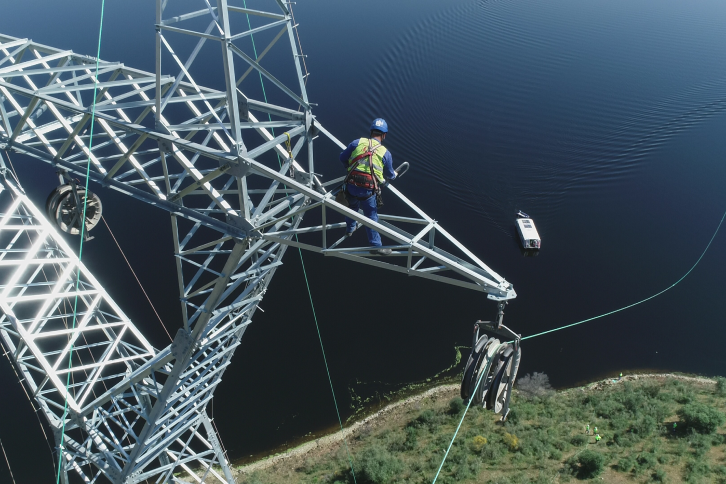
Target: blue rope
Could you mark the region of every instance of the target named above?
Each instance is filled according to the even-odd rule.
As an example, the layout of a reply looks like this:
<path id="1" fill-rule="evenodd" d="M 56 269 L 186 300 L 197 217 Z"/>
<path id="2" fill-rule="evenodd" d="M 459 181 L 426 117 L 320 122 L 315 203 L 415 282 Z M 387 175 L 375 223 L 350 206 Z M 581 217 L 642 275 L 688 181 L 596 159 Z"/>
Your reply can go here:
<path id="1" fill-rule="evenodd" d="M 570 324 L 521 338 L 521 340 L 530 339 L 558 331 L 611 315 L 625 310 L 643 303 L 663 294 L 677 285 L 685 279 L 696 267 L 701 261 L 705 255 L 719 231 L 726 217 L 725 211 L 716 229 L 706 247 L 691 268 L 681 277 L 675 282 L 666 288 L 655 294 L 646 298 L 618 309 Z M 470 398 L 460 421 L 448 447 L 440 466 L 432 483 L 434 484 L 438 478 L 447 457 L 465 417 L 470 405 L 472 399 Z M 487 368 L 480 377 L 475 388 L 474 393 L 478 387 L 483 375 L 488 372 L 489 362 Z"/>
<path id="2" fill-rule="evenodd" d="M 299 254 L 302 268 L 313 315 L 317 333 L 319 340 L 324 363 L 332 394 L 343 441 L 345 446 L 353 480 L 357 484 L 352 458 L 347 442 L 344 435 L 344 430 L 341 417 L 327 360 L 317 318 L 313 300 L 301 249 L 298 247 Z M 266 93 L 262 76 L 258 71 L 261 85 L 265 102 L 267 103 Z M 249 35 L 251 40 L 256 61 L 258 57 L 253 35 Z M 252 30 L 250 21 L 249 14 L 246 14 L 249 29 Z M 281 162 L 279 153 L 277 153 L 278 162 L 281 167 Z M 246 0 L 243 0 L 244 9 L 246 7 Z M 268 120 L 271 120 L 271 116 L 268 112 Z M 272 133 L 274 138 L 274 128 L 271 128 Z M 295 240 L 298 241 L 298 237 L 295 233 Z"/>
<path id="3" fill-rule="evenodd" d="M 89 154 L 86 173 L 82 215 L 81 226 L 79 256 L 79 264 L 76 276 L 75 290 L 76 294 L 74 302 L 72 326 L 71 329 L 75 329 L 77 320 L 77 312 L 78 292 L 80 281 L 82 255 L 85 232 L 85 226 L 89 181 L 94 128 L 95 120 L 95 112 L 97 92 L 99 64 L 105 1 L 106 0 L 102 0 L 95 71 L 94 82 L 93 100 L 89 143 Z M 62 428 L 61 437 L 59 445 L 58 464 L 58 468 L 56 484 L 60 482 L 61 468 L 63 457 L 63 445 L 65 434 L 65 424 L 68 411 L 68 391 L 70 382 L 72 363 L 72 358 L 74 345 L 72 343 L 69 350 L 68 369 L 65 391 L 66 395 L 64 399 L 64 410 L 62 418 Z"/>

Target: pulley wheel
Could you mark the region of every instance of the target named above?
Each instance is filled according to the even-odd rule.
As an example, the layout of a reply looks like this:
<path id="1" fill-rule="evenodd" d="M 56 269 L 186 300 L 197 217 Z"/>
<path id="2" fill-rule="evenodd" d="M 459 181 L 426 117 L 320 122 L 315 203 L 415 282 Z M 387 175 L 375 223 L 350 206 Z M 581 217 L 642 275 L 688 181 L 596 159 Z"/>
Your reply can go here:
<path id="1" fill-rule="evenodd" d="M 513 384 L 516 377 L 521 357 L 521 348 L 515 353 L 512 344 L 507 349 L 502 355 L 502 359 L 503 363 L 500 370 L 494 379 L 487 404 L 487 408 L 498 414 L 502 412 L 503 408 L 508 396 L 508 391 L 510 382 Z"/>
<path id="2" fill-rule="evenodd" d="M 478 366 L 483 353 L 482 351 L 488 339 L 487 335 L 482 335 L 477 341 L 472 350 L 465 367 L 461 385 L 460 395 L 463 400 L 467 401 L 471 395 L 473 388 L 471 384 L 471 378 Z"/>
<path id="3" fill-rule="evenodd" d="M 80 221 L 81 217 L 76 210 L 76 202 L 71 185 L 61 185 L 54 190 L 49 196 L 46 202 L 46 210 L 51 220 L 64 232 L 76 235 L 81 232 L 81 225 Z M 77 188 L 78 198 L 80 202 L 79 210 L 82 215 L 85 203 L 85 212 L 86 232 L 91 230 L 99 223 L 102 213 L 102 204 L 100 198 L 95 194 L 82 188 Z"/>
<path id="4" fill-rule="evenodd" d="M 487 397 L 491 391 L 492 384 L 501 367 L 501 355 L 507 345 L 502 345 L 499 340 L 495 340 L 497 344 L 494 344 L 488 348 L 489 360 L 488 370 L 483 364 L 481 372 L 486 369 L 487 373 L 482 379 L 479 388 L 475 397 L 475 401 L 482 404 L 482 406 L 486 407 Z"/>
<path id="5" fill-rule="evenodd" d="M 500 341 L 494 337 L 488 340 L 483 352 L 483 357 L 480 359 L 478 367 L 472 376 L 470 384 L 473 392 L 472 399 L 472 404 L 477 404 L 482 402 L 491 382 L 491 372 L 493 360 L 496 354 L 496 349 L 500 346 Z M 473 390 L 480 380 L 479 386 L 474 393 Z M 487 373 L 482 377 L 483 371 Z"/>

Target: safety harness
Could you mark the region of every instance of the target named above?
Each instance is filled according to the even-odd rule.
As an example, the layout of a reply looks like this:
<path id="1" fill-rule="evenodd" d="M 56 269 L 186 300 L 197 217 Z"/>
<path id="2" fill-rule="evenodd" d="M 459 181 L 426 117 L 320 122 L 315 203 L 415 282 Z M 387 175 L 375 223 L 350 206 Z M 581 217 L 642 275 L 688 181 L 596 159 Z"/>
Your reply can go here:
<path id="1" fill-rule="evenodd" d="M 366 200 L 373 196 L 377 196 L 377 202 L 380 207 L 383 204 L 381 198 L 381 192 L 377 177 L 374 170 L 372 160 L 376 150 L 383 144 L 379 144 L 373 147 L 373 139 L 369 139 L 369 145 L 367 150 L 349 161 L 349 167 L 355 166 L 357 162 L 365 157 L 368 157 L 368 166 L 371 173 L 366 173 L 355 169 L 350 170 L 344 181 L 344 186 L 349 184 L 374 192 L 370 197 L 358 197 L 351 195 L 346 189 L 347 196 L 361 200 Z"/>

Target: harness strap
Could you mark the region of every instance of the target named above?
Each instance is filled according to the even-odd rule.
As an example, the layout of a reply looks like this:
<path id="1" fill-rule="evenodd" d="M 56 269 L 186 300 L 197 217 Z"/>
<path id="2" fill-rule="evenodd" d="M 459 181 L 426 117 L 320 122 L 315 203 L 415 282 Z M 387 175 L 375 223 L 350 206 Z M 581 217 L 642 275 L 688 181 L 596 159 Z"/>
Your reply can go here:
<path id="1" fill-rule="evenodd" d="M 383 147 L 382 143 L 378 143 L 374 148 L 372 145 L 373 140 L 369 138 L 369 145 L 368 150 L 355 157 L 354 159 L 349 161 L 348 168 L 351 172 L 355 170 L 350 170 L 350 168 L 354 166 L 356 162 L 367 156 L 370 160 L 375 153 L 378 147 Z M 372 169 L 372 162 L 371 165 L 371 175 L 375 175 Z"/>
<path id="2" fill-rule="evenodd" d="M 346 187 L 354 172 L 362 173 L 357 170 L 351 168 L 355 166 L 356 162 L 367 156 L 368 158 L 368 166 L 371 174 L 369 174 L 373 181 L 373 192 L 372 196 L 380 194 L 380 189 L 377 177 L 373 168 L 372 159 L 376 149 L 381 146 L 384 146 L 380 142 L 373 148 L 373 139 L 369 138 L 369 145 L 367 150 L 354 158 L 355 159 L 349 161 L 348 173 L 343 183 Z M 362 200 L 366 200 L 371 197 L 360 198 L 362 197 L 353 197 Z M 346 192 L 350 195 L 350 194 L 346 188 Z M 362 174 L 369 175 L 364 173 Z"/>

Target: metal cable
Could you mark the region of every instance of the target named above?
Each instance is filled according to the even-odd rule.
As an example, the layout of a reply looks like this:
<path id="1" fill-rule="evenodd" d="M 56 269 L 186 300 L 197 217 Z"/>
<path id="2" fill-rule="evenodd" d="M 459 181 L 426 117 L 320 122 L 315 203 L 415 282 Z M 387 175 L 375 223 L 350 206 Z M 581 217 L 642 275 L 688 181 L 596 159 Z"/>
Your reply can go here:
<path id="1" fill-rule="evenodd" d="M 657 293 L 646 298 L 618 309 L 573 323 L 521 338 L 521 340 L 530 339 L 558 331 L 611 315 L 641 304 L 663 294 L 677 285 L 685 279 L 696 267 L 705 255 L 719 231 L 726 217 L 725 211 L 716 229 L 704 250 L 689 270 L 675 282 L 666 288 Z M 435 484 L 464 419 L 471 403 L 472 398 L 470 398 L 455 432 L 445 454 L 440 466 L 432 483 Z M 482 377 L 489 369 L 487 364 L 487 371 L 482 372 L 473 394 L 476 392 Z"/>
<path id="2" fill-rule="evenodd" d="M 345 446 L 353 480 L 357 484 L 352 458 L 344 433 L 344 429 L 338 405 L 326 356 L 317 318 L 313 300 L 301 249 L 298 247 L 299 254 L 314 320 L 328 379 L 341 432 L 341 436 Z M 260 81 L 265 102 L 267 103 L 267 98 L 261 73 L 259 73 Z M 255 59 L 257 59 L 257 54 L 253 36 L 249 35 L 252 43 Z M 246 14 L 249 29 L 252 30 L 249 14 Z M 278 162 L 281 167 L 281 161 L 278 153 Z M 244 7 L 246 8 L 246 0 L 243 0 Z M 268 112 L 268 118 L 271 122 L 271 116 Z M 272 132 L 274 138 L 274 129 L 270 128 Z M 290 161 L 292 164 L 292 157 L 290 152 Z M 298 239 L 297 233 L 295 234 L 296 242 Z M 308 69 L 305 67 L 306 73 Z"/>
<path id="3" fill-rule="evenodd" d="M 9 461 L 9 460 L 1 440 L 0 441 L 0 448 L 2 448 L 3 453 L 9 470 L 12 480 L 14 484 L 16 483 Z"/>
<path id="4" fill-rule="evenodd" d="M 149 297 L 142 285 L 138 277 L 132 267 L 128 259 L 125 255 L 113 233 L 110 228 L 110 227 L 102 215 L 101 218 L 109 232 L 132 273 L 143 293 L 153 310 L 164 330 L 168 336 L 171 342 L 173 339 L 167 329 Z"/>
<path id="5" fill-rule="evenodd" d="M 51 455 L 53 471 L 55 472 L 55 457 L 51 442 L 46 432 L 39 415 L 38 416 L 39 409 L 35 407 L 35 405 L 28 392 L 22 382 L 23 382 L 14 365 L 5 347 L 0 339 L 0 348 L 2 350 L 15 374 L 18 381 L 33 409 L 33 410 L 42 432 L 45 438 Z"/>
<path id="6" fill-rule="evenodd" d="M 91 112 L 88 158 L 85 183 L 85 193 L 83 201 L 83 211 L 81 221 L 80 245 L 79 250 L 79 266 L 76 275 L 76 280 L 75 289 L 77 293 L 79 287 L 80 279 L 82 254 L 85 231 L 85 226 L 87 203 L 87 198 L 89 181 L 95 119 L 95 112 L 97 93 L 99 64 L 105 1 L 101 1 L 101 12 L 99 28 L 98 41 L 94 81 L 93 102 Z M 69 350 L 68 365 L 68 374 L 66 379 L 66 383 L 61 434 L 59 445 L 58 467 L 56 484 L 60 483 L 61 469 L 63 459 L 62 455 L 65 430 L 66 417 L 68 412 L 68 389 L 70 384 L 73 350 L 73 345 L 72 343 Z M 77 318 L 77 307 L 78 297 L 76 293 L 74 303 L 72 329 L 75 329 Z M 73 336 L 69 334 L 69 339 Z"/>

